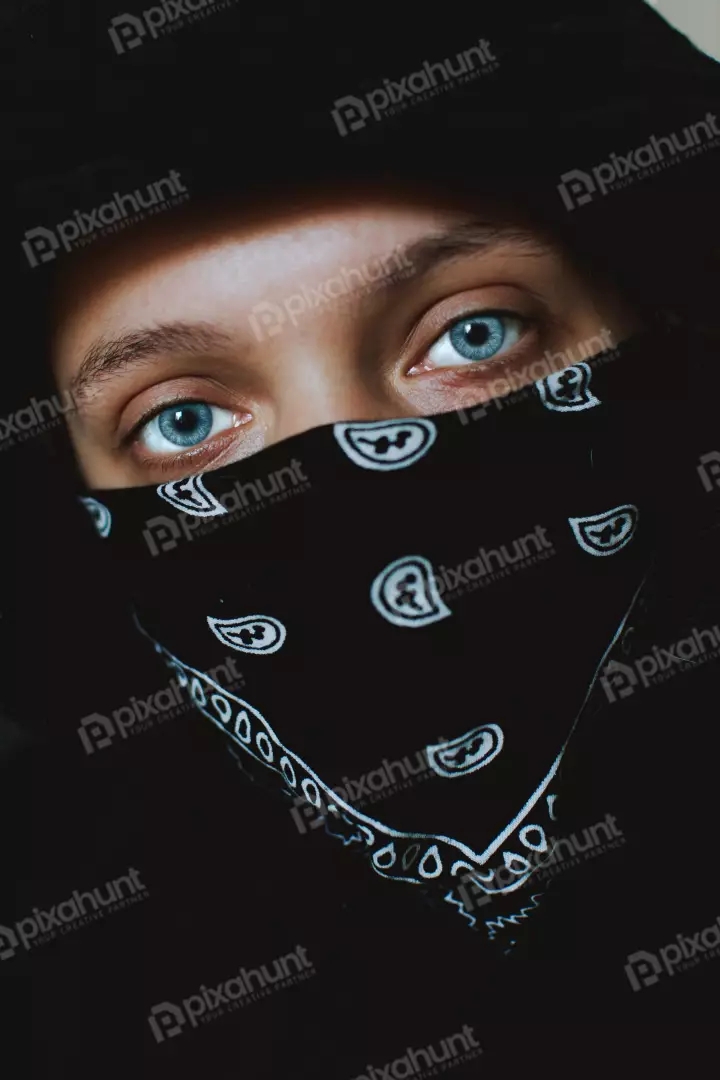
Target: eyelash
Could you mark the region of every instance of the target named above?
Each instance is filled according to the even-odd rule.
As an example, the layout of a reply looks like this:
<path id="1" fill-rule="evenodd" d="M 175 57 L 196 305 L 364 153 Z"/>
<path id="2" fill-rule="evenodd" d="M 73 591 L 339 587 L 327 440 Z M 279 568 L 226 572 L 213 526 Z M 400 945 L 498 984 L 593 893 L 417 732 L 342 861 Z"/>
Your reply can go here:
<path id="1" fill-rule="evenodd" d="M 484 319 L 511 320 L 518 323 L 522 329 L 517 342 L 524 338 L 528 331 L 538 326 L 539 319 L 521 313 L 516 310 L 497 308 L 472 310 L 447 320 L 440 332 L 436 333 L 431 343 L 424 349 L 423 360 L 413 362 L 405 374 L 422 364 L 433 350 L 457 327 L 474 319 Z M 480 360 L 467 360 L 464 364 L 459 362 L 456 366 L 429 368 L 423 374 L 434 375 L 444 372 L 467 373 L 471 371 L 487 374 L 488 369 L 505 365 L 518 342 L 502 352 Z"/>
<path id="2" fill-rule="evenodd" d="M 149 460 L 151 461 L 153 468 L 157 468 L 161 473 L 173 473 L 177 467 L 187 466 L 189 459 L 192 460 L 192 450 L 169 456 L 164 456 L 153 454 Z M 207 444 L 199 444 L 194 450 L 199 451 L 201 447 L 207 449 Z M 205 456 L 197 452 L 194 457 L 200 457 Z"/>
<path id="3" fill-rule="evenodd" d="M 404 374 L 425 361 L 431 350 L 439 345 L 442 341 L 456 326 L 474 319 L 486 318 L 511 319 L 520 324 L 522 331 L 520 341 L 539 321 L 515 310 L 494 308 L 482 310 L 473 310 L 448 320 L 441 331 L 437 333 L 424 351 L 423 360 L 414 361 Z M 143 416 L 123 438 L 121 444 L 124 448 L 139 443 L 143 432 L 152 422 L 169 409 L 186 407 L 192 405 L 209 405 L 207 401 L 195 396 L 164 402 Z M 187 466 L 189 459 L 207 456 L 208 449 L 218 436 L 216 435 L 183 451 L 170 455 L 147 452 L 149 462 L 159 470 L 171 472 L 178 466 Z M 430 376 L 445 373 L 487 372 L 488 368 L 504 365 L 515 348 L 516 343 L 504 353 L 478 361 L 468 360 L 463 364 L 459 363 L 456 368 L 449 366 L 430 369 L 423 373 Z M 226 428 L 217 435 L 222 435 L 234 429 Z M 211 404 L 209 408 L 224 408 Z"/>
<path id="4" fill-rule="evenodd" d="M 187 469 L 192 462 L 199 461 L 199 469 L 204 469 L 220 451 L 223 437 L 227 439 L 236 428 L 245 425 L 234 424 L 207 438 L 195 445 L 174 453 L 162 453 L 154 452 L 143 446 L 141 440 L 143 432 L 156 418 L 169 409 L 186 407 L 190 405 L 208 405 L 203 399 L 194 396 L 179 399 L 159 405 L 140 419 L 121 441 L 121 447 L 127 449 L 134 446 L 140 449 L 140 466 L 157 469 L 163 473 L 172 473 L 178 468 Z M 221 409 L 221 406 L 210 405 L 214 409 Z"/>

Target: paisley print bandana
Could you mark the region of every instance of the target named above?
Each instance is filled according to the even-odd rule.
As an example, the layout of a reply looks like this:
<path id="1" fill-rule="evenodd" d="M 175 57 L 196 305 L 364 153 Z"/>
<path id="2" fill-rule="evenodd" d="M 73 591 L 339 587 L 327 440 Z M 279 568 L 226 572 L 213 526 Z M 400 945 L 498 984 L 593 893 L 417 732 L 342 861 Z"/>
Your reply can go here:
<path id="1" fill-rule="evenodd" d="M 687 349 L 681 380 L 694 407 L 681 403 L 675 364 L 685 350 L 679 333 L 655 330 L 468 412 L 388 421 L 338 423 L 301 434 L 227 467 L 153 487 L 87 493 L 83 499 L 102 541 L 127 579 L 138 625 L 204 715 L 270 785 L 313 808 L 344 847 L 363 852 L 372 871 L 389 882 L 419 887 L 450 905 L 466 924 L 496 937 L 498 927 L 525 915 L 538 901 L 531 875 L 550 855 L 562 803 L 561 778 L 566 748 L 640 592 L 656 548 L 693 523 L 708 497 L 695 471 L 699 454 L 712 449 L 693 380 L 703 360 L 701 348 Z M 205 675 L 230 649 L 242 654 L 245 687 L 242 699 Z M 399 781 L 393 795 L 381 801 L 358 798 L 347 777 L 371 777 L 381 766 Z M 467 910 L 462 887 L 468 883 L 488 897 L 488 919 Z M 410 758 L 424 766 L 411 774 Z"/>

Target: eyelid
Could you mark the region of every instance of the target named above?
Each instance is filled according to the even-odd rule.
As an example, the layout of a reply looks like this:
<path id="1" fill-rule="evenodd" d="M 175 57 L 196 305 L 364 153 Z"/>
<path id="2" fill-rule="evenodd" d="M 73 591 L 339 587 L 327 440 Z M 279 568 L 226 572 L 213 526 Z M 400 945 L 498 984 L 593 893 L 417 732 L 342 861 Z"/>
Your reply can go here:
<path id="1" fill-rule="evenodd" d="M 152 407 L 137 420 L 129 431 L 122 437 L 121 445 L 124 446 L 137 439 L 142 429 L 163 412 L 167 409 L 183 405 L 196 404 L 206 404 L 200 398 L 192 398 L 180 395 L 177 399 L 167 400 Z"/>
<path id="2" fill-rule="evenodd" d="M 182 363 L 174 369 L 163 366 L 155 373 L 156 377 L 140 384 L 120 403 L 116 404 L 113 415 L 107 419 L 112 422 L 114 449 L 119 450 L 135 437 L 139 428 L 153 419 L 161 412 L 176 405 L 189 403 L 214 405 L 221 408 L 228 408 L 240 415 L 249 414 L 254 409 L 252 394 L 248 395 L 246 389 L 237 385 L 237 371 L 227 368 L 224 372 L 198 369 L 182 370 Z"/>
<path id="3" fill-rule="evenodd" d="M 484 316 L 498 316 L 515 319 L 521 323 L 525 331 L 538 325 L 541 319 L 536 315 L 528 315 L 513 309 L 496 306 L 490 306 L 485 308 L 479 307 L 449 316 L 443 320 L 442 329 L 436 332 L 434 337 L 420 350 L 421 356 L 414 352 L 414 358 L 408 361 L 404 368 L 403 374 L 407 376 L 409 372 L 425 359 L 429 352 L 454 325 L 467 319 Z M 511 355 L 512 349 L 497 359 L 504 360 Z M 492 357 L 483 363 L 492 363 Z"/>
<path id="4" fill-rule="evenodd" d="M 186 468 L 189 460 L 206 457 L 208 442 L 191 447 L 182 452 L 170 455 L 153 454 L 148 456 L 143 463 L 146 468 L 158 469 L 162 473 L 171 473 L 180 468 Z M 204 447 L 204 453 L 198 452 Z"/>
<path id="5" fill-rule="evenodd" d="M 183 394 L 179 393 L 177 397 L 168 399 L 153 406 L 136 421 L 131 428 L 120 440 L 120 447 L 125 448 L 138 440 L 143 429 L 158 416 L 168 409 L 192 404 L 207 405 L 213 408 L 220 408 L 230 412 L 235 416 L 242 414 L 242 410 L 218 404 L 208 400 L 200 394 L 194 395 Z"/>
<path id="6" fill-rule="evenodd" d="M 471 311 L 464 312 L 444 321 L 443 329 L 438 332 L 433 340 L 430 344 L 430 347 L 434 344 L 454 325 L 465 320 L 477 317 L 484 317 L 497 316 L 517 319 L 525 325 L 537 320 L 520 312 L 515 309 L 496 307 L 478 308 Z"/>
<path id="7" fill-rule="evenodd" d="M 476 278 L 474 283 L 468 281 L 465 287 L 435 297 L 433 301 L 415 313 L 398 355 L 402 357 L 419 354 L 423 348 L 428 349 L 457 320 L 474 315 L 500 312 L 528 320 L 539 317 L 552 318 L 552 313 L 548 308 L 547 299 L 526 284 L 514 280 L 480 279 Z"/>
<path id="8" fill-rule="evenodd" d="M 213 437 L 174 453 L 160 454 L 147 452 L 139 439 L 134 442 L 136 461 L 140 468 L 150 471 L 157 470 L 162 473 L 172 473 L 177 469 L 192 470 L 193 465 L 197 465 L 200 472 L 215 467 L 218 460 L 225 460 L 227 454 L 234 450 L 234 445 L 238 441 L 235 437 L 236 428 L 223 430 Z M 248 439 L 242 444 L 247 445 Z M 232 456 L 231 461 L 236 459 Z"/>
<path id="9" fill-rule="evenodd" d="M 431 343 L 455 321 L 473 315 L 500 312 L 528 319 L 543 313 L 547 317 L 551 317 L 546 298 L 530 287 L 510 281 L 499 281 L 495 280 L 456 289 L 444 295 L 438 296 L 415 312 L 400 350 L 401 355 L 413 348 L 417 340 L 425 341 L 428 333 L 434 334 Z"/>

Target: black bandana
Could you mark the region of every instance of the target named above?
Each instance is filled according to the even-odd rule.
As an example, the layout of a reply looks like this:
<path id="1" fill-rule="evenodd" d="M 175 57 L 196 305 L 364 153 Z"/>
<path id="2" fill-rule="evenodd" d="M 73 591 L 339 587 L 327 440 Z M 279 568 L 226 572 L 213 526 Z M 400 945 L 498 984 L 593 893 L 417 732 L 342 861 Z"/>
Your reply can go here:
<path id="1" fill-rule="evenodd" d="M 678 403 L 676 367 L 683 334 L 655 332 L 546 376 L 533 385 L 468 412 L 405 420 L 335 424 L 286 440 L 234 465 L 156 487 L 95 493 L 84 499 L 99 532 L 124 560 L 140 627 L 189 691 L 198 707 L 280 790 L 303 798 L 326 816 L 328 831 L 365 854 L 372 869 L 386 879 L 430 888 L 475 927 L 479 921 L 463 904 L 463 881 L 493 898 L 493 915 L 484 922 L 494 938 L 499 910 L 510 917 L 538 901 L 529 878 L 551 853 L 561 765 L 572 733 L 644 583 L 654 549 L 690 523 L 705 494 L 695 466 L 704 448 L 699 400 L 692 415 Z M 376 810 L 355 807 L 347 778 L 370 775 L 382 765 L 405 779 L 393 798 Z M 243 654 L 246 697 L 230 693 L 204 673 L 222 661 L 230 648 Z M 697 347 L 682 359 L 684 387 L 701 359 Z M 400 767 L 411 759 L 424 761 L 422 778 Z"/>

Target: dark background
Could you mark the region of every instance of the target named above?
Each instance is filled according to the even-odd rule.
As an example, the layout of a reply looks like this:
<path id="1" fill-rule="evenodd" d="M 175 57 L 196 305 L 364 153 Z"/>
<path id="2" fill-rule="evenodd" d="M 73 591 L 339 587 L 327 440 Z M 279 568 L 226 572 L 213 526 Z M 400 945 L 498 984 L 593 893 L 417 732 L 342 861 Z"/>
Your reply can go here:
<path id="1" fill-rule="evenodd" d="M 77 478 L 60 425 L 0 454 L 6 553 L 1 588 L 3 746 L 0 800 L 3 842 L 0 922 L 6 925 L 137 867 L 148 899 L 1 964 L 0 1068 L 7 1077 L 164 1076 L 348 1078 L 473 1025 L 485 1054 L 451 1076 L 515 1076 L 529 1066 L 581 1076 L 619 1062 L 621 1073 L 677 1054 L 685 1066 L 713 1030 L 707 1011 L 717 990 L 712 962 L 634 995 L 622 974 L 622 958 L 634 949 L 654 948 L 717 917 L 711 811 L 716 778 L 717 677 L 702 670 L 612 712 L 627 751 L 619 763 L 609 728 L 593 748 L 594 778 L 575 792 L 580 827 L 614 812 L 627 833 L 627 845 L 558 877 L 558 901 L 539 922 L 527 958 L 498 962 L 462 927 L 376 878 L 356 859 L 340 857 L 322 829 L 300 835 L 290 814 L 267 802 L 200 717 L 189 713 L 89 756 L 76 733 L 80 719 L 161 689 L 167 676 L 135 636 L 123 595 L 85 514 L 70 495 Z M 235 5 L 122 56 L 113 52 L 105 27 L 122 10 L 108 4 L 64 8 L 34 2 L 3 9 L 3 68 L 8 136 L 3 142 L 5 357 L 0 395 L 2 416 L 52 391 L 45 362 L 52 266 L 29 270 L 19 245 L 26 227 L 58 221 L 76 206 L 100 204 L 106 191 L 133 189 L 177 168 L 196 199 L 321 183 L 331 189 L 348 180 L 423 177 L 436 185 L 520 196 L 619 276 L 647 311 L 668 310 L 715 324 L 718 249 L 717 152 L 566 216 L 554 187 L 562 170 L 589 166 L 699 118 L 719 101 L 717 68 L 640 3 L 585 0 L 581 12 L 572 3 L 445 5 L 440 9 L 301 5 L 290 14 Z M 328 115 L 333 101 L 467 48 L 482 36 L 492 41 L 501 71 L 341 140 Z M 299 946 L 307 948 L 318 975 L 298 986 L 158 1046 L 145 1020 L 152 1004 L 186 996 Z M 662 578 L 664 604 L 677 597 L 676 626 L 717 593 L 717 545 L 711 534 Z"/>

